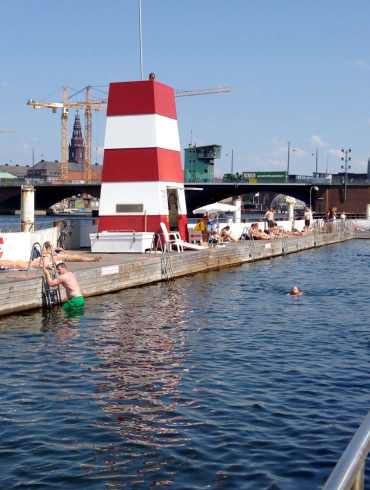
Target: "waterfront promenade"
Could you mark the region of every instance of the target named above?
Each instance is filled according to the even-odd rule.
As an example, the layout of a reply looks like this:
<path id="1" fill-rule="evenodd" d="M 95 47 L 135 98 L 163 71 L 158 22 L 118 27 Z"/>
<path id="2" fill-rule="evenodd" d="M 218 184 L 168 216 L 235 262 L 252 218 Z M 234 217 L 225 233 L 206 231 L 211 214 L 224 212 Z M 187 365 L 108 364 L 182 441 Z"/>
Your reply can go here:
<path id="1" fill-rule="evenodd" d="M 286 237 L 269 241 L 248 240 L 235 243 L 229 243 L 222 247 L 210 248 L 194 252 L 189 251 L 182 253 L 177 252 L 158 254 L 104 254 L 101 262 L 95 263 L 69 263 L 70 270 L 75 271 L 79 282 L 86 296 L 94 296 L 130 288 L 173 279 L 179 277 L 241 264 L 285 255 L 317 247 L 325 246 L 355 238 L 355 234 L 349 228 L 331 233 L 315 232 L 302 236 Z M 42 306 L 42 272 L 37 270 L 26 272 L 2 272 L 0 276 L 0 316 L 21 311 L 25 311 Z"/>

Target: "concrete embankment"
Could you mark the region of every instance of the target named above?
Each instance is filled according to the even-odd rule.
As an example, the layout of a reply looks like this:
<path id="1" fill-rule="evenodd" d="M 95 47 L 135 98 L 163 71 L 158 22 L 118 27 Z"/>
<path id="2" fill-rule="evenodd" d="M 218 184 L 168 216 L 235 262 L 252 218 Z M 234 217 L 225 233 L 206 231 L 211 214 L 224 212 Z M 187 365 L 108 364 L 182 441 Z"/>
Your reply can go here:
<path id="1" fill-rule="evenodd" d="M 314 233 L 304 236 L 297 236 L 267 241 L 244 241 L 236 243 L 230 243 L 223 247 L 211 248 L 194 252 L 155 254 L 106 254 L 100 263 L 70 263 L 70 269 L 74 270 L 82 288 L 86 292 L 86 296 L 90 296 L 103 294 L 192 274 L 280 256 L 305 250 L 341 242 L 356 238 L 352 232 L 345 231 L 337 233 Z M 28 272 L 3 272 L 0 277 L 0 315 L 29 310 L 42 306 L 42 276 L 41 271 L 32 271 Z"/>

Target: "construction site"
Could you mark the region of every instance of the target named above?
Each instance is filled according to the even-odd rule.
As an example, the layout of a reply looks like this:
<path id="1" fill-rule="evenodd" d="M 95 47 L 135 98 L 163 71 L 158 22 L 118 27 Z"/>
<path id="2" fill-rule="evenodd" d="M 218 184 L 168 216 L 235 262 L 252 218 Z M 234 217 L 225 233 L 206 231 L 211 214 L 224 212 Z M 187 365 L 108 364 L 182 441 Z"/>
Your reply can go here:
<path id="1" fill-rule="evenodd" d="M 93 135 L 93 112 L 106 111 L 107 101 L 107 86 L 98 86 L 88 85 L 70 94 L 69 87 L 63 86 L 60 100 L 39 100 L 29 99 L 26 104 L 34 109 L 49 109 L 54 114 L 60 112 L 60 161 L 48 162 L 41 161 L 31 167 L 23 173 L 22 177 L 37 179 L 67 182 L 75 181 L 94 182 L 101 181 L 101 167 L 92 161 Z M 175 91 L 176 97 L 180 97 L 226 93 L 230 91 L 229 86 L 194 90 Z M 71 138 L 69 132 L 69 120 L 72 111 L 76 112 Z M 82 128 L 80 112 L 83 116 L 83 130 Z"/>

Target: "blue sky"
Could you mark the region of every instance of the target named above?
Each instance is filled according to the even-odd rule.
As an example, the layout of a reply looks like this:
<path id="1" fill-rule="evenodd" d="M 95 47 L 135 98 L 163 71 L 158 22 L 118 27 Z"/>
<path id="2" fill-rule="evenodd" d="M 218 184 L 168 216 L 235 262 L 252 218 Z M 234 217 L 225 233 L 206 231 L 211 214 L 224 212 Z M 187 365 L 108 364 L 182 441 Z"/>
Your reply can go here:
<path id="1" fill-rule="evenodd" d="M 177 99 L 182 146 L 189 144 L 191 131 L 196 144 L 222 144 L 223 155 L 217 166 L 218 175 L 230 169 L 230 149 L 234 149 L 236 170 L 280 170 L 286 167 L 287 141 L 292 141 L 291 173 L 311 174 L 314 166 L 313 151 L 319 146 L 320 170 L 339 171 L 338 149 L 352 147 L 354 171 L 365 171 L 370 151 L 370 2 L 363 0 L 298 0 L 143 0 L 144 74 L 154 71 L 158 79 L 179 89 L 194 89 L 228 85 L 232 88 L 231 94 Z M 14 129 L 14 133 L 0 133 L 0 162 L 31 162 L 33 147 L 37 158 L 58 159 L 60 154 L 60 117 L 47 110 L 34 110 L 26 106 L 27 99 L 58 100 L 62 85 L 67 85 L 76 90 L 86 85 L 106 85 L 111 81 L 139 79 L 137 11 L 137 0 L 2 0 L 0 4 L 1 67 L 0 80 L 0 129 Z M 94 115 L 94 154 L 101 161 L 105 121 L 104 113 Z"/>

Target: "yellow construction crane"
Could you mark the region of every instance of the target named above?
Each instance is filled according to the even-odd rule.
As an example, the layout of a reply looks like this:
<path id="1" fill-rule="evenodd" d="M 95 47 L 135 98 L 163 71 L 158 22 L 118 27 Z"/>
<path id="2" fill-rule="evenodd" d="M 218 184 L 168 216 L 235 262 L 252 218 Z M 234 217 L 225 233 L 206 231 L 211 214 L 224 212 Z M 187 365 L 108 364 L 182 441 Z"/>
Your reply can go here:
<path id="1" fill-rule="evenodd" d="M 27 104 L 35 109 L 48 108 L 54 113 L 61 108 L 61 176 L 63 180 L 67 180 L 69 171 L 68 160 L 68 113 L 70 109 L 84 109 L 84 127 L 85 149 L 84 178 L 88 183 L 91 179 L 92 149 L 92 111 L 99 111 L 104 109 L 107 103 L 107 99 L 96 100 L 91 98 L 91 91 L 94 87 L 89 85 L 69 96 L 67 87 L 63 87 L 62 98 L 62 102 L 44 102 L 28 99 Z M 221 87 L 182 91 L 176 91 L 174 96 L 178 97 L 207 95 L 231 92 L 231 87 L 223 86 Z M 84 101 L 73 101 L 72 98 L 84 92 L 85 96 Z"/>
<path id="2" fill-rule="evenodd" d="M 91 180 L 92 130 L 92 111 L 99 111 L 105 109 L 106 100 L 96 100 L 91 98 L 91 92 L 92 86 L 87 86 L 77 92 L 69 96 L 67 87 L 63 87 L 61 102 L 50 102 L 36 101 L 32 99 L 27 100 L 27 104 L 35 109 L 48 108 L 55 114 L 60 108 L 61 112 L 61 176 L 63 180 L 67 180 L 69 172 L 68 157 L 68 114 L 70 109 L 84 109 L 85 150 L 84 173 L 84 179 L 89 182 Z M 74 101 L 70 99 L 81 92 L 85 92 L 85 99 L 81 101 Z"/>

